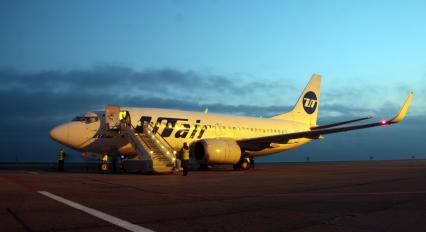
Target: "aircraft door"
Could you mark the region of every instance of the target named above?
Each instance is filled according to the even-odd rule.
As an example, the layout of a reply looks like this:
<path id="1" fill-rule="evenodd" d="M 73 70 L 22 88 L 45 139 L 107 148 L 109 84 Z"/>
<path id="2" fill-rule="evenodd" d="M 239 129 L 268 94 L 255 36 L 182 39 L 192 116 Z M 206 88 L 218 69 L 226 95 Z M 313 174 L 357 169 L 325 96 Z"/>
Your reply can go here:
<path id="1" fill-rule="evenodd" d="M 107 105 L 105 109 L 105 121 L 107 129 L 112 129 L 117 125 L 119 124 L 119 119 L 120 107 L 116 105 Z"/>
<path id="2" fill-rule="evenodd" d="M 125 118 L 123 119 L 127 126 L 131 126 L 131 119 L 129 111 L 125 111 Z"/>

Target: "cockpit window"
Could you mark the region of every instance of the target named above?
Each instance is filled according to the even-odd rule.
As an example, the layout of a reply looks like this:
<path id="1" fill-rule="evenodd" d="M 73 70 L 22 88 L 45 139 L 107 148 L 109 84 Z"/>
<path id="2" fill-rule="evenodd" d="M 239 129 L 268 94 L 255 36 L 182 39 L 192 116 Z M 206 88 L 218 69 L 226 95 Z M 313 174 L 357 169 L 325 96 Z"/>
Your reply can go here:
<path id="1" fill-rule="evenodd" d="M 98 117 L 86 117 L 86 122 L 89 123 L 93 123 L 97 121 L 98 121 Z"/>
<path id="2" fill-rule="evenodd" d="M 72 121 L 78 121 L 83 122 L 88 124 L 93 123 L 97 121 L 98 121 L 98 117 L 91 116 L 89 117 L 85 116 L 87 117 L 83 116 L 79 116 L 75 117 Z"/>

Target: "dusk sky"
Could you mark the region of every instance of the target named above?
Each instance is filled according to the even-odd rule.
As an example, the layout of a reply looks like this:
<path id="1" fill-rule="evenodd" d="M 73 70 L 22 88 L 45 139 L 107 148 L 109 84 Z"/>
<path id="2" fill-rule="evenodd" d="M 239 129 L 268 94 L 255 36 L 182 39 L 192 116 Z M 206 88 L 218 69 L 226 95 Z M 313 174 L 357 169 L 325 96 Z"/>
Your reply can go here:
<path id="1" fill-rule="evenodd" d="M 154 107 L 201 111 L 207 106 L 210 112 L 268 117 L 289 110 L 296 101 L 312 74 L 317 73 L 323 76 L 319 124 L 372 115 L 376 117 L 373 121 L 392 117 L 399 109 L 411 89 L 416 93 L 405 122 L 392 126 L 326 136 L 326 140 L 316 141 L 297 150 L 263 158 L 262 161 L 304 161 L 308 155 L 312 161 L 327 160 L 364 160 L 373 155 L 376 159 L 426 158 L 426 83 L 426 1 L 266 1 L 83 1 L 37 1 L 1 0 L 0 5 L 0 98 L 1 104 L 0 161 L 54 161 L 60 145 L 50 140 L 48 133 L 51 128 L 85 112 L 103 108 L 108 104 L 118 104 L 123 106 Z M 80 161 L 78 153 L 74 152 L 71 160 Z"/>

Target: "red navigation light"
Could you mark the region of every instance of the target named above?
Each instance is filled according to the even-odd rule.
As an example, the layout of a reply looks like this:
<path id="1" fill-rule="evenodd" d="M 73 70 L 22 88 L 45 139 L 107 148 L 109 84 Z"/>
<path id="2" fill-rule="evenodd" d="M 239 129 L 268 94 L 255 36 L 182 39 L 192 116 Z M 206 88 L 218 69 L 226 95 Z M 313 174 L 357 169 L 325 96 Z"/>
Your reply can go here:
<path id="1" fill-rule="evenodd" d="M 382 125 L 386 125 L 387 123 L 387 121 L 386 120 L 382 120 L 381 123 Z"/>

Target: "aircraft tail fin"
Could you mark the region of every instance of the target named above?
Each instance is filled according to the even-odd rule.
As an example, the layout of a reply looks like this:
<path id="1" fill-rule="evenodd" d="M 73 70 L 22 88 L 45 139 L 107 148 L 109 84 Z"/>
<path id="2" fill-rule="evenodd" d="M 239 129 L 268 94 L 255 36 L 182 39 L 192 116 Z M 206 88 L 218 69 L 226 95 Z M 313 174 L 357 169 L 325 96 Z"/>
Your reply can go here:
<path id="1" fill-rule="evenodd" d="M 300 122 L 312 125 L 316 125 L 319 107 L 320 98 L 320 94 L 321 76 L 316 74 L 313 74 L 309 82 L 302 93 L 293 109 L 290 112 L 277 115 L 272 117 L 274 119 L 288 120 Z"/>

